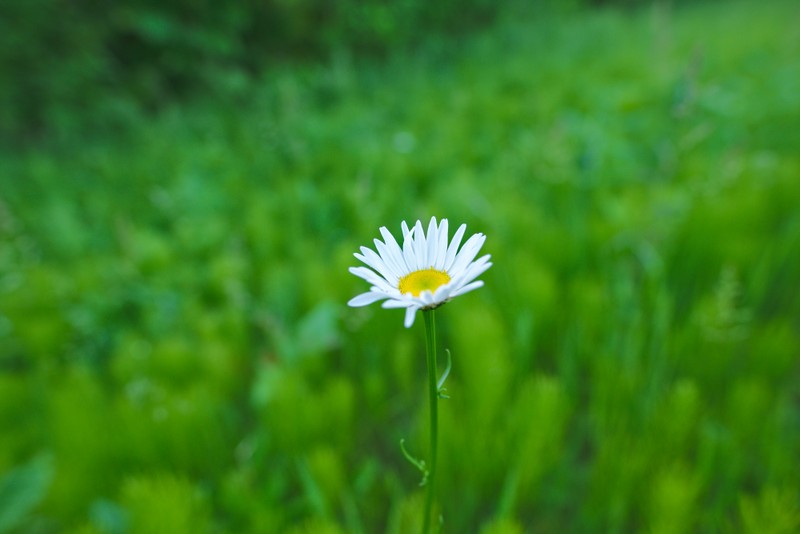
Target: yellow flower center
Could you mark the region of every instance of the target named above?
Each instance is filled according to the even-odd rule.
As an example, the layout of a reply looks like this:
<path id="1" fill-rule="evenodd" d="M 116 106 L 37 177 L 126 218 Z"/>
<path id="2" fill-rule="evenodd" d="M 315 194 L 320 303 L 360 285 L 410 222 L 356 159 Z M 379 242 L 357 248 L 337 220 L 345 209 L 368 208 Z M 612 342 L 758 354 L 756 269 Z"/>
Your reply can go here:
<path id="1" fill-rule="evenodd" d="M 426 290 L 433 292 L 441 286 L 450 282 L 451 278 L 446 272 L 437 270 L 432 268 L 428 268 L 410 273 L 399 280 L 398 289 L 403 294 L 410 293 L 416 297 Z"/>

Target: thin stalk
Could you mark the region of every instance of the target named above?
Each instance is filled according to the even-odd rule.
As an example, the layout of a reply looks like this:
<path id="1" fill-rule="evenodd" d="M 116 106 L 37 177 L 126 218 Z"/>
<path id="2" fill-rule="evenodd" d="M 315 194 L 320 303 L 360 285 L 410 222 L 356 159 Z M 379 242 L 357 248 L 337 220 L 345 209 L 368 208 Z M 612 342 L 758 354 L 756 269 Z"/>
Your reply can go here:
<path id="1" fill-rule="evenodd" d="M 425 323 L 429 397 L 430 419 L 430 466 L 428 474 L 422 533 L 427 534 L 429 533 L 434 491 L 437 462 L 438 428 L 438 398 L 436 344 L 435 309 L 422 311 Z"/>

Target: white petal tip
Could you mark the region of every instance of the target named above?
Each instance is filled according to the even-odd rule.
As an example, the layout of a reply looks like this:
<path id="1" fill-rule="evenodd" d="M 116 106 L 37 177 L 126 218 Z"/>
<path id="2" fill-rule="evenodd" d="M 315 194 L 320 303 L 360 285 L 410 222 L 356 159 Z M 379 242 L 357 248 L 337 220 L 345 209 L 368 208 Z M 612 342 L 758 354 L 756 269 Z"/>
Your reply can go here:
<path id="1" fill-rule="evenodd" d="M 409 329 L 413 324 L 415 319 L 416 311 L 416 307 L 409 307 L 406 311 L 404 322 L 404 326 Z"/>

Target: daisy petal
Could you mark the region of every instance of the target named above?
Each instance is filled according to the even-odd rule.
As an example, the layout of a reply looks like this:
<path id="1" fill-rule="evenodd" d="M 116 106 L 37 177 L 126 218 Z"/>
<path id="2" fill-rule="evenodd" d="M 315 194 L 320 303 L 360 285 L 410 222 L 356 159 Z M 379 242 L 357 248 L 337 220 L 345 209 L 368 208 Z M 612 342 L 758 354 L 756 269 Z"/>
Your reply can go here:
<path id="1" fill-rule="evenodd" d="M 415 243 L 415 236 L 414 236 L 416 228 L 405 234 L 403 246 L 403 255 L 405 263 L 407 267 L 407 272 L 412 272 L 418 269 L 417 264 L 417 257 L 414 245 Z"/>
<path id="2" fill-rule="evenodd" d="M 448 227 L 448 220 L 443 218 L 440 222 L 438 236 L 437 255 L 434 267 L 437 270 L 443 270 L 446 259 L 447 251 Z"/>
<path id="3" fill-rule="evenodd" d="M 421 221 L 418 220 L 415 225 L 414 230 L 414 237 L 413 242 L 416 259 L 416 263 L 413 269 L 425 269 L 427 262 L 427 255 L 426 238 Z"/>
<path id="4" fill-rule="evenodd" d="M 436 303 L 442 303 L 446 301 L 449 297 L 453 288 L 453 284 L 446 284 L 436 289 L 433 295 L 433 301 Z"/>
<path id="5" fill-rule="evenodd" d="M 452 264 L 455 259 L 457 251 L 466 229 L 466 224 L 462 224 L 458 229 L 454 235 L 452 240 L 448 248 L 445 263 L 443 267 L 444 270 L 450 272 Z"/>
<path id="6" fill-rule="evenodd" d="M 392 299 L 384 302 L 382 305 L 383 308 L 391 309 L 396 308 L 406 308 L 415 304 L 411 301 L 396 299 Z"/>
<path id="7" fill-rule="evenodd" d="M 393 268 L 386 264 L 381 257 L 372 250 L 366 247 L 361 247 L 362 254 L 354 253 L 355 257 L 377 272 L 393 285 L 396 285 L 396 280 L 398 276 Z"/>
<path id="8" fill-rule="evenodd" d="M 396 266 L 402 272 L 406 267 L 402 261 L 403 254 L 399 245 L 392 234 L 388 230 L 386 227 L 381 227 L 380 232 L 384 239 L 385 247 L 388 255 L 382 257 L 393 262 Z"/>
<path id="9" fill-rule="evenodd" d="M 457 276 L 463 271 L 479 252 L 486 238 L 483 234 L 475 234 L 469 238 L 457 255 L 449 272 L 451 272 Z"/>
<path id="10" fill-rule="evenodd" d="M 407 221 L 402 221 L 401 226 L 402 231 L 404 240 L 407 239 L 411 231 L 408 226 L 406 222 Z"/>
<path id="11" fill-rule="evenodd" d="M 436 217 L 432 217 L 428 227 L 427 240 L 427 256 L 424 268 L 434 267 L 437 262 L 437 255 L 439 243 L 438 228 Z"/>
<path id="12" fill-rule="evenodd" d="M 484 281 L 476 281 L 471 283 L 464 286 L 451 294 L 451 298 L 459 296 L 481 287 L 484 285 Z"/>
<path id="13" fill-rule="evenodd" d="M 409 328 L 413 325 L 417 308 L 412 306 L 406 309 L 406 312 L 404 322 L 404 327 Z"/>
<path id="14" fill-rule="evenodd" d="M 491 256 L 489 255 L 485 255 L 468 266 L 452 283 L 455 287 L 460 287 L 470 282 L 479 276 L 493 265 L 489 260 Z"/>
<path id="15" fill-rule="evenodd" d="M 350 267 L 349 272 L 363 279 L 384 291 L 388 291 L 392 289 L 388 282 L 382 278 L 373 271 L 365 267 Z"/>
<path id="16" fill-rule="evenodd" d="M 401 254 L 397 251 L 394 250 L 394 247 L 388 246 L 379 240 L 374 238 L 374 243 L 379 255 L 383 259 L 387 266 L 390 266 L 398 275 L 398 279 L 401 273 L 407 272 L 407 268 Z"/>
<path id="17" fill-rule="evenodd" d="M 426 307 L 434 303 L 433 294 L 430 290 L 425 290 L 420 294 L 419 298 L 423 303 Z"/>
<path id="18" fill-rule="evenodd" d="M 365 306 L 384 299 L 388 298 L 388 295 L 378 291 L 368 291 L 370 292 L 363 293 L 354 297 L 347 302 L 348 306 L 355 307 L 360 307 Z"/>

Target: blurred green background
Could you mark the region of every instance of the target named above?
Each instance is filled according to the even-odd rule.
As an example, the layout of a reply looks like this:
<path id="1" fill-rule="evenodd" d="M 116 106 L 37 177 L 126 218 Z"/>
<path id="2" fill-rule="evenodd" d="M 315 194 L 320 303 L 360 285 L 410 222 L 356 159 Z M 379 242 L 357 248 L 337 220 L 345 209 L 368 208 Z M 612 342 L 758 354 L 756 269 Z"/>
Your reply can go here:
<path id="1" fill-rule="evenodd" d="M 0 499 L 0 533 L 251 532 L 305 534 L 417 532 L 422 501 L 418 473 L 399 454 L 400 437 L 421 457 L 427 448 L 423 322 L 404 330 L 401 311 L 346 307 L 345 302 L 368 286 L 346 271 L 360 245 L 370 245 L 383 224 L 399 235 L 399 221 L 440 216 L 484 234 L 495 265 L 483 277 L 487 285 L 440 310 L 440 347 L 452 350 L 451 400 L 442 401 L 438 500 L 448 533 L 510 534 L 540 532 L 799 532 L 800 516 L 800 5 L 794 1 L 625 2 L 354 0 L 272 0 L 264 2 L 6 0 L 0 7 Z"/>

